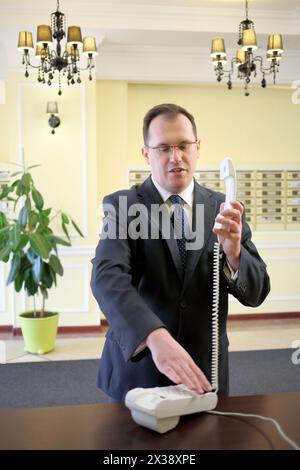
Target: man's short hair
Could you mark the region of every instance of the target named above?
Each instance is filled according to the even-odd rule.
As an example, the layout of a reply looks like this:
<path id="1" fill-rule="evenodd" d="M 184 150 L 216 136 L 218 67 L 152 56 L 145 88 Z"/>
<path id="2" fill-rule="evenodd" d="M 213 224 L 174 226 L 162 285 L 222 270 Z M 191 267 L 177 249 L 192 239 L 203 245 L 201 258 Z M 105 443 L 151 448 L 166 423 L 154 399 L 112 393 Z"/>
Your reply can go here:
<path id="1" fill-rule="evenodd" d="M 160 104 L 155 106 L 148 111 L 145 116 L 143 122 L 143 133 L 144 143 L 146 146 L 148 141 L 149 135 L 149 128 L 151 123 L 153 119 L 160 115 L 164 116 L 168 120 L 176 119 L 177 115 L 182 114 L 188 118 L 192 125 L 193 132 L 196 139 L 197 139 L 197 131 L 195 121 L 193 115 L 189 113 L 186 109 L 178 105 L 170 103 Z"/>

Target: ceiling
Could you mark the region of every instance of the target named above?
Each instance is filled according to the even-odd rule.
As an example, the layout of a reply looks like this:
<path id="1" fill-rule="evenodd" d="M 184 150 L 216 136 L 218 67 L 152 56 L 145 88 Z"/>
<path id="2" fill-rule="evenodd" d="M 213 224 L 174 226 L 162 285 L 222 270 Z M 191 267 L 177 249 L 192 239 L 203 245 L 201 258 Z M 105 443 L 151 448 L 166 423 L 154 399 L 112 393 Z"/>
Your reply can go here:
<path id="1" fill-rule="evenodd" d="M 60 0 L 60 10 L 66 14 L 67 25 L 76 24 L 82 27 L 83 35 L 96 35 L 100 53 L 97 59 L 97 77 L 107 79 L 167 80 L 192 81 L 197 77 L 202 81 L 214 81 L 209 55 L 211 39 L 221 36 L 225 38 L 228 55 L 235 53 L 239 22 L 245 17 L 245 0 Z M 273 32 L 283 33 L 286 62 L 282 61 L 282 68 L 286 70 L 282 76 L 285 83 L 294 78 L 300 78 L 300 13 L 300 0 L 249 0 L 249 16 L 255 23 L 262 55 L 265 54 L 267 35 Z M 34 38 L 37 24 L 49 24 L 51 13 L 56 10 L 56 0 L 45 0 L 38 2 L 34 0 L 0 0 L 1 15 L 0 20 L 0 78 L 6 78 L 11 70 L 22 70 L 20 53 L 16 49 L 18 30 L 32 31 Z M 200 70 L 193 72 L 193 61 L 199 57 Z M 186 75 L 175 66 L 175 61 L 186 67 Z M 170 73 L 163 72 L 163 68 L 169 68 Z"/>

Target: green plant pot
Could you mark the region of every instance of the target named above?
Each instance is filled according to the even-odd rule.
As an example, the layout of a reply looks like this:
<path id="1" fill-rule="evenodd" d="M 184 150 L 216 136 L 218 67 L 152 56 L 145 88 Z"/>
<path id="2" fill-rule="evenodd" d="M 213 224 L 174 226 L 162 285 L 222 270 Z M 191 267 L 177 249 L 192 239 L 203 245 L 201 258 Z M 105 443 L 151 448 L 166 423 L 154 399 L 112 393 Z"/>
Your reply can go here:
<path id="1" fill-rule="evenodd" d="M 55 347 L 55 343 L 58 325 L 58 312 L 45 312 L 45 314 L 49 316 L 32 318 L 32 312 L 26 312 L 19 315 L 24 342 L 24 350 L 29 353 L 40 354 L 44 354 L 52 351 Z"/>

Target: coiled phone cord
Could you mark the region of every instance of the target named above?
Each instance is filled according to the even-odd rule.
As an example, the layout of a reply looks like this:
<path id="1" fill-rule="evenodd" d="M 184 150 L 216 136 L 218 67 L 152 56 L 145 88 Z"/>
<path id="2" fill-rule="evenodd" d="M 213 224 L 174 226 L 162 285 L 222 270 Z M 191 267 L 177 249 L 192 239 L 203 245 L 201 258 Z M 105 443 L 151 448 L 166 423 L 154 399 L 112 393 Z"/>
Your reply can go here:
<path id="1" fill-rule="evenodd" d="M 213 291 L 212 314 L 212 348 L 211 371 L 211 381 L 212 387 L 217 393 L 218 389 L 218 366 L 219 344 L 219 324 L 218 320 L 219 300 L 220 269 L 220 243 L 215 241 L 213 252 Z"/>
<path id="2" fill-rule="evenodd" d="M 219 338 L 219 324 L 218 320 L 219 306 L 219 295 L 220 273 L 220 260 L 222 256 L 219 242 L 215 242 L 213 252 L 213 291 L 212 314 L 212 350 L 211 373 L 211 381 L 212 387 L 217 393 L 218 389 L 218 372 Z M 293 449 L 300 450 L 300 447 L 291 439 L 285 434 L 280 425 L 275 419 L 261 415 L 242 413 L 214 411 L 206 411 L 211 414 L 220 415 L 246 417 L 257 418 L 272 422 L 280 435 Z"/>

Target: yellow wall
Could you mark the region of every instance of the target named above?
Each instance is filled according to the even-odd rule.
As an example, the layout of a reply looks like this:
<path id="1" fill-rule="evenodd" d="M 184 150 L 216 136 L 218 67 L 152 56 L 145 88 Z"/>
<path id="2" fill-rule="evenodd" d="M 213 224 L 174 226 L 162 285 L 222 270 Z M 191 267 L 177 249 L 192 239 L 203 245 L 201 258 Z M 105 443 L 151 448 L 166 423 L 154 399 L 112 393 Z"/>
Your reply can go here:
<path id="1" fill-rule="evenodd" d="M 122 81 L 97 81 L 98 151 L 98 187 L 99 199 L 108 193 L 128 186 L 128 167 L 147 167 L 139 151 L 142 145 L 142 119 L 149 108 L 161 102 L 175 102 L 187 108 L 195 117 L 202 144 L 198 166 L 213 166 L 217 169 L 221 159 L 230 155 L 237 167 L 262 166 L 300 166 L 300 152 L 297 138 L 300 119 L 300 105 L 294 105 L 291 100 L 292 90 L 278 87 L 270 87 L 266 89 L 252 88 L 250 97 L 245 97 L 241 88 L 236 87 L 229 91 L 224 87 L 216 85 L 147 84 L 129 83 Z M 267 302 L 257 309 L 246 308 L 232 300 L 230 307 L 231 313 L 253 313 L 289 311 L 299 311 L 300 303 L 300 291 L 297 273 L 300 267 L 299 236 L 298 232 L 255 232 L 252 237 L 259 247 L 259 251 L 267 263 L 272 283 L 272 292 Z"/>
<path id="2" fill-rule="evenodd" d="M 300 151 L 297 141 L 297 137 L 300 119 L 300 105 L 293 105 L 291 99 L 291 90 L 277 87 L 271 87 L 264 90 L 260 88 L 252 88 L 250 97 L 245 97 L 241 88 L 236 87 L 229 91 L 222 86 L 182 85 L 128 84 L 122 81 L 97 81 L 98 151 L 98 176 L 100 195 L 127 185 L 129 179 L 124 177 L 128 166 L 145 166 L 140 151 L 142 144 L 142 121 L 146 111 L 156 104 L 164 102 L 173 102 L 182 105 L 194 114 L 202 144 L 199 165 L 218 165 L 223 156 L 231 156 L 237 166 L 261 165 L 282 166 L 300 164 Z"/>
<path id="3" fill-rule="evenodd" d="M 6 115 L 2 112 L 3 104 L 0 108 L 0 121 L 7 119 L 7 130 L 2 144 L 6 151 L 5 158 L 1 158 L 2 162 L 21 163 L 23 154 L 26 166 L 40 164 L 41 166 L 31 170 L 36 186 L 41 192 L 45 200 L 45 206 L 54 208 L 52 215 L 61 210 L 71 215 L 85 234 L 85 239 L 80 238 L 71 227 L 72 248 L 61 250 L 61 257 L 65 271 L 64 276 L 58 279 L 57 289 L 51 289 L 46 307 L 61 312 L 60 325 L 80 325 L 99 324 L 99 312 L 89 288 L 92 252 L 97 236 L 97 178 L 96 173 L 97 163 L 96 132 L 96 81 L 83 81 L 81 86 L 63 87 L 61 96 L 58 96 L 58 87 L 39 86 L 34 75 L 26 80 L 22 74 L 12 73 L 7 82 Z M 11 303 L 10 291 L 1 285 L 0 294 L 5 291 L 5 298 L 0 306 L 0 324 L 18 324 L 16 313 L 32 306 L 32 299 L 27 299 L 23 294 L 15 295 L 15 308 Z M 51 134 L 46 107 L 47 101 L 57 101 L 62 124 L 57 128 L 55 135 Z M 0 280 L 6 277 L 7 266 L 0 266 Z M 11 165 L 10 169 L 14 172 L 18 167 Z M 55 220 L 52 228 L 58 227 Z M 55 232 L 63 237 L 63 232 Z"/>
<path id="4" fill-rule="evenodd" d="M 27 165 L 41 163 L 41 167 L 32 171 L 48 205 L 69 212 L 83 229 L 87 220 L 85 240 L 73 236 L 73 248 L 68 252 L 63 252 L 62 259 L 65 269 L 65 276 L 59 279 L 58 288 L 51 290 L 48 307 L 62 311 L 60 325 L 86 325 L 99 323 L 99 311 L 89 289 L 91 261 L 98 240 L 101 221 L 101 202 L 104 195 L 128 186 L 128 170 L 132 167 L 146 167 L 140 152 L 142 144 L 142 119 L 148 109 L 159 102 L 175 102 L 185 107 L 195 115 L 202 144 L 199 166 L 213 166 L 217 169 L 220 160 L 226 156 L 232 157 L 238 167 L 256 166 L 297 166 L 300 162 L 297 138 L 300 119 L 300 105 L 293 105 L 291 101 L 291 90 L 282 88 L 252 89 L 249 97 L 243 96 L 243 90 L 237 87 L 230 91 L 223 87 L 198 85 L 139 84 L 122 81 L 95 81 L 84 83 L 82 87 L 63 88 L 62 97 L 57 96 L 57 88 L 38 86 L 34 76 L 26 80 L 22 74 L 14 73 L 9 76 L 6 88 L 6 103 L 0 106 L 0 166 L 3 161 L 18 162 L 23 148 Z M 285 232 L 269 233 L 253 233 L 255 242 L 260 246 L 260 253 L 267 262 L 273 287 L 270 299 L 257 309 L 248 309 L 233 301 L 229 306 L 232 313 L 253 312 L 299 311 L 300 292 L 298 278 L 300 261 L 298 233 Z M 0 325 L 16 323 L 16 313 L 31 305 L 24 296 L 17 296 L 13 305 L 11 296 L 3 284 L 7 268 L 0 265 L 0 296 L 5 299 L 0 302 Z M 58 100 L 61 125 L 53 137 L 47 123 L 46 100 Z"/>
<path id="5" fill-rule="evenodd" d="M 9 159 L 9 150 L 8 127 L 8 120 L 9 110 L 6 99 L 5 87 L 5 83 L 0 81 L 0 162 L 4 161 Z"/>

